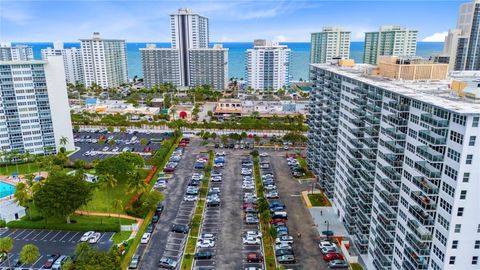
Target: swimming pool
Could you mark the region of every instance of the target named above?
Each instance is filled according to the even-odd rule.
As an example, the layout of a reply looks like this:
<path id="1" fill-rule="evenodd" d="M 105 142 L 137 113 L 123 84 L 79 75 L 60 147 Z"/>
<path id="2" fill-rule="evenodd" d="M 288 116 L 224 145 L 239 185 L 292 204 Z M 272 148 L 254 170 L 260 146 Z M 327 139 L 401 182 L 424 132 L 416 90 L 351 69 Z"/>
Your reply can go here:
<path id="1" fill-rule="evenodd" d="M 15 187 L 12 185 L 2 182 L 0 182 L 0 198 L 3 198 L 14 194 L 15 192 Z"/>

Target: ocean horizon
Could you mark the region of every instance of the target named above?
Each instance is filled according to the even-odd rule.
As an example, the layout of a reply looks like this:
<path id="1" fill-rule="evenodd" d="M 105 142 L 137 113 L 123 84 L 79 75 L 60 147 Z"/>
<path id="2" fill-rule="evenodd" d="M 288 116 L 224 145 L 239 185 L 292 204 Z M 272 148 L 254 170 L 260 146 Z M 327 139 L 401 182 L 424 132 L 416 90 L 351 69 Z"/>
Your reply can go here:
<path id="1" fill-rule="evenodd" d="M 295 81 L 302 79 L 308 79 L 308 70 L 310 55 L 310 42 L 281 42 L 282 45 L 286 45 L 292 50 L 291 61 L 291 79 Z M 221 43 L 224 47 L 229 49 L 229 77 L 244 78 L 245 74 L 245 51 L 253 46 L 253 42 L 211 42 L 211 44 L 216 44 Z M 141 61 L 140 48 L 145 48 L 147 44 L 156 44 L 158 48 L 170 48 L 170 42 L 126 42 L 127 52 L 128 75 L 131 80 L 134 76 L 143 77 Z M 443 42 L 417 42 L 417 55 L 423 57 L 429 57 L 435 54 L 441 53 L 443 49 Z M 41 59 L 41 49 L 49 47 L 53 47 L 53 42 L 12 42 L 13 45 L 22 44 L 32 46 L 35 59 Z M 354 59 L 356 63 L 362 63 L 364 42 L 351 42 L 350 53 L 350 58 Z M 64 42 L 64 48 L 80 47 L 80 42 Z"/>

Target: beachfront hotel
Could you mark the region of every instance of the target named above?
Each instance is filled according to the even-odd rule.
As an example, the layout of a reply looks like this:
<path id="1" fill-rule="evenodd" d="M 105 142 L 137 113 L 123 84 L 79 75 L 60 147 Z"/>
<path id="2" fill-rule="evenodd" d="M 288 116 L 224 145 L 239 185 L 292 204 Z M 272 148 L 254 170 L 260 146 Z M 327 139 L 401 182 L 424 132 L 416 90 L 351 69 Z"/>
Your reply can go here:
<path id="1" fill-rule="evenodd" d="M 63 57 L 64 62 L 66 82 L 71 84 L 82 83 L 84 82 L 84 74 L 82 61 L 81 50 L 75 47 L 71 48 L 65 49 L 62 42 L 55 42 L 53 48 L 49 47 L 41 50 L 41 56 L 43 60 L 47 60 L 51 56 L 55 56 L 59 55 Z"/>
<path id="2" fill-rule="evenodd" d="M 262 39 L 258 39 L 254 41 L 253 48 L 246 50 L 246 72 L 245 76 L 247 81 L 247 85 L 255 90 L 275 92 L 289 85 L 290 81 L 290 62 L 291 50 L 285 45 L 280 45 L 276 42 Z"/>
<path id="3" fill-rule="evenodd" d="M 0 46 L 0 61 L 25 61 L 32 60 L 34 59 L 33 54 L 33 50 L 31 46 L 21 45 L 12 46 L 10 43 L 1 43 Z"/>
<path id="4" fill-rule="evenodd" d="M 95 83 L 103 88 L 117 87 L 124 83 L 128 83 L 127 60 L 125 40 L 113 39 L 103 39 L 98 32 L 94 32 L 91 39 L 80 39 L 82 61 L 85 85 L 88 87 Z"/>
<path id="5" fill-rule="evenodd" d="M 381 26 L 378 32 L 365 32 L 365 41 L 363 59 L 363 63 L 376 65 L 378 56 L 415 56 L 416 54 L 417 39 L 418 31 L 411 29 L 398 26 Z"/>
<path id="6" fill-rule="evenodd" d="M 467 269 L 479 269 L 480 243 L 480 222 L 478 218 L 480 184 L 477 180 L 480 176 L 479 162 L 480 154 L 480 72 L 456 72 L 447 77 L 448 64 L 436 64 L 417 58 L 379 57 L 378 66 L 366 65 L 356 65 L 350 60 L 341 60 L 334 64 L 311 64 L 311 77 L 314 84 L 311 98 L 308 139 L 308 163 L 318 176 L 319 185 L 331 200 L 339 218 L 344 224 L 358 251 L 364 254 L 369 269 L 444 269 L 448 270 Z"/>
<path id="7" fill-rule="evenodd" d="M 195 13 L 188 9 L 179 9 L 177 13 L 170 15 L 171 23 L 171 48 L 156 48 L 155 44 L 150 44 L 145 48 L 140 49 L 141 55 L 145 86 L 149 88 L 161 83 L 171 83 L 177 86 L 189 86 L 193 87 L 201 85 L 209 85 L 214 89 L 219 90 L 223 90 L 227 88 L 228 80 L 228 49 L 219 44 L 215 44 L 212 48 L 209 48 L 209 35 L 208 18 Z"/>
<path id="8" fill-rule="evenodd" d="M 54 153 L 64 146 L 68 152 L 74 149 L 72 129 L 65 79 L 63 60 L 62 56 L 53 56 L 45 60 L 15 61 L 0 61 L 0 78 L 1 90 L 0 95 L 1 99 L 0 106 L 0 151 L 5 152 L 15 151 L 21 153 L 28 152 L 32 154 L 39 154 Z M 61 145 L 62 137 L 67 139 L 66 145 Z"/>
<path id="9" fill-rule="evenodd" d="M 321 32 L 311 33 L 310 52 L 310 63 L 327 63 L 336 58 L 346 59 L 350 58 L 350 41 L 351 33 L 350 31 L 346 31 L 341 28 L 335 27 L 324 27 Z"/>

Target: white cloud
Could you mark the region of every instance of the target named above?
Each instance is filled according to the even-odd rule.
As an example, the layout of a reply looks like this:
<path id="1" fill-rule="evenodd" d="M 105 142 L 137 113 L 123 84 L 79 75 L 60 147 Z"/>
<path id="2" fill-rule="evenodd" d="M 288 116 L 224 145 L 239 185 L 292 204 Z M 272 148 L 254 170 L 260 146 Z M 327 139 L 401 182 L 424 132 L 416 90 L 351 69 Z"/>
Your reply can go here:
<path id="1" fill-rule="evenodd" d="M 433 35 L 426 37 L 421 41 L 423 42 L 444 42 L 445 38 L 448 34 L 448 32 L 441 32 L 437 33 L 434 33 Z"/>

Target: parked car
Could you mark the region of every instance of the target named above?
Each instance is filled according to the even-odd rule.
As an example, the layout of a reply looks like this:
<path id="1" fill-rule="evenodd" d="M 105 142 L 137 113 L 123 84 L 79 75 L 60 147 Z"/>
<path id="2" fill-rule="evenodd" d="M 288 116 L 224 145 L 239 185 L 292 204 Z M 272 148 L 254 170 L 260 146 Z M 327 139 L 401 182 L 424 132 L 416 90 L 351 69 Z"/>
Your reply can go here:
<path id="1" fill-rule="evenodd" d="M 189 232 L 189 228 L 188 225 L 176 224 L 172 227 L 172 230 L 171 231 L 173 232 L 187 234 Z"/>
<path id="2" fill-rule="evenodd" d="M 54 263 L 60 256 L 60 254 L 56 253 L 58 254 L 53 254 L 48 256 L 47 260 L 45 262 L 42 267 L 44 269 L 51 269 Z M 0 254 L 0 262 L 2 261 L 1 258 L 2 257 Z"/>
<path id="3" fill-rule="evenodd" d="M 211 259 L 213 257 L 213 253 L 209 251 L 205 251 L 205 250 L 203 251 L 198 251 L 194 254 L 194 258 L 198 260 L 207 259 Z"/>
<path id="4" fill-rule="evenodd" d="M 81 242 L 87 242 L 95 232 L 93 231 L 88 231 L 84 233 L 80 239 Z"/>
<path id="5" fill-rule="evenodd" d="M 146 230 L 146 232 L 151 234 L 152 233 L 153 233 L 155 226 L 155 225 L 153 222 L 149 224 Z"/>
<path id="6" fill-rule="evenodd" d="M 93 234 L 92 234 L 90 238 L 89 237 L 89 242 L 90 244 L 94 244 L 97 243 L 101 236 L 101 234 L 97 232 Z"/>
<path id="7" fill-rule="evenodd" d="M 197 241 L 197 247 L 202 248 L 210 248 L 215 246 L 215 241 L 214 241 L 210 239 L 199 239 L 199 241 Z"/>
<path id="8" fill-rule="evenodd" d="M 257 252 L 249 252 L 246 258 L 247 262 L 252 263 L 259 263 L 263 262 L 263 255 L 261 253 Z"/>
<path id="9" fill-rule="evenodd" d="M 142 256 L 137 254 L 133 256 L 130 263 L 128 268 L 131 269 L 137 269 L 138 266 L 141 258 L 141 257 Z"/>
<path id="10" fill-rule="evenodd" d="M 293 242 L 293 237 L 289 236 L 286 236 L 282 237 L 277 237 L 275 241 L 275 245 L 276 244 L 283 242 L 291 244 L 293 244 L 294 240 Z"/>
<path id="11" fill-rule="evenodd" d="M 139 243 L 143 244 L 147 244 L 149 242 L 151 235 L 152 234 L 147 232 L 143 234 L 141 240 L 141 242 Z"/>
<path id="12" fill-rule="evenodd" d="M 261 241 L 259 237 L 247 236 L 243 238 L 243 244 L 250 245 L 260 245 Z"/>
<path id="13" fill-rule="evenodd" d="M 339 260 L 343 260 L 344 258 L 342 257 L 344 256 L 339 253 L 327 253 L 329 254 L 325 254 L 321 257 L 326 261 Z"/>
<path id="14" fill-rule="evenodd" d="M 54 270 L 60 270 L 65 263 L 66 261 L 71 259 L 70 257 L 65 255 L 61 255 L 53 264 L 51 269 Z"/>
<path id="15" fill-rule="evenodd" d="M 285 264 L 292 264 L 296 262 L 295 259 L 294 255 L 284 255 L 277 257 L 277 259 L 278 263 Z"/>
<path id="16" fill-rule="evenodd" d="M 336 269 L 343 268 L 349 268 L 349 264 L 344 260 L 333 260 L 328 263 L 329 268 L 338 268 Z"/>
<path id="17" fill-rule="evenodd" d="M 172 269 L 176 269 L 178 262 L 177 261 L 170 258 L 166 258 L 164 257 L 159 260 L 158 266 L 159 268 Z"/>

